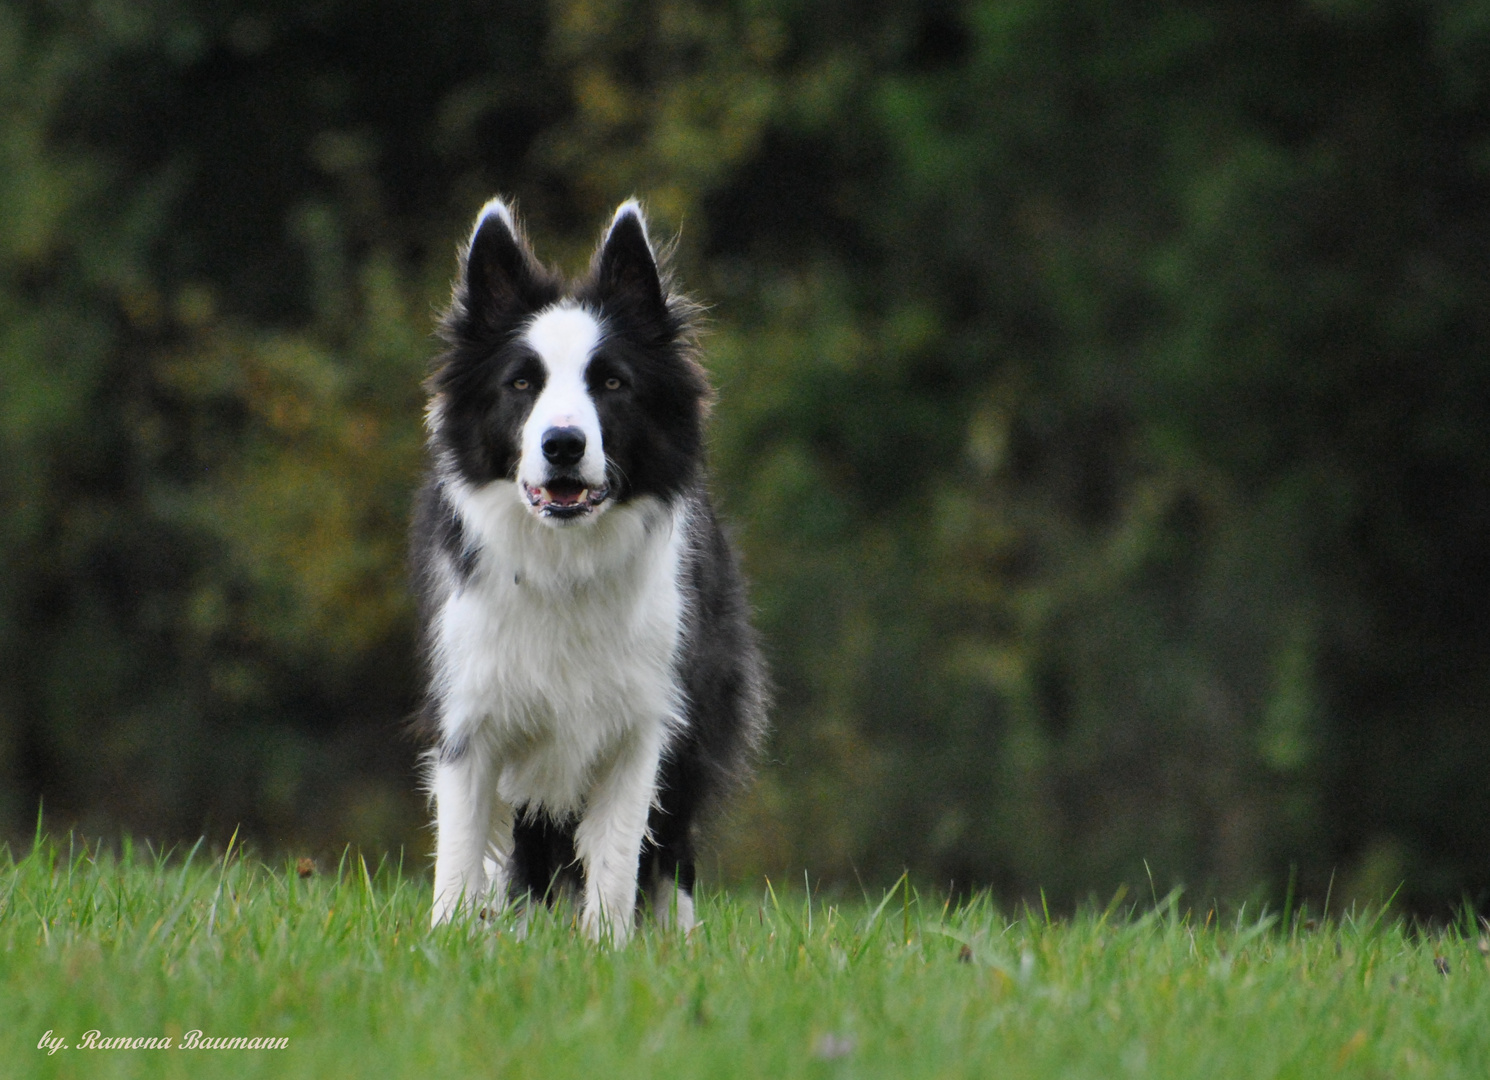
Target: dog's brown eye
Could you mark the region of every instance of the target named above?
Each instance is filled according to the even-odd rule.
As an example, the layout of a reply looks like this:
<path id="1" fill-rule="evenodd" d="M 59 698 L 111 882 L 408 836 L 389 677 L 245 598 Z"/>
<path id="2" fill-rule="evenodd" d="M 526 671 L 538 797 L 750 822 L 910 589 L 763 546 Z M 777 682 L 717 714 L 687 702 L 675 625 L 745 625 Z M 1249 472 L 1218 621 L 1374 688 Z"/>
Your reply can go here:
<path id="1" fill-rule="evenodd" d="M 604 385 L 607 390 L 615 391 L 620 389 L 622 384 L 620 378 L 612 377 L 606 380 Z"/>
<path id="2" fill-rule="evenodd" d="M 529 379 L 520 378 L 513 381 L 512 388 L 519 391 L 525 391 L 529 389 L 530 385 Z"/>

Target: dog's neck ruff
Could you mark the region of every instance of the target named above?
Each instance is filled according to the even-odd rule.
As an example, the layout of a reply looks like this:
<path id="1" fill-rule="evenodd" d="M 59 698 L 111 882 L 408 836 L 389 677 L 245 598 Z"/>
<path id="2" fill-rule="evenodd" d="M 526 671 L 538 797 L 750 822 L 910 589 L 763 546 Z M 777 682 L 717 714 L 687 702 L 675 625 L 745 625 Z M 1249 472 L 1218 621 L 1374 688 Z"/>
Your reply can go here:
<path id="1" fill-rule="evenodd" d="M 667 546 L 675 529 L 681 524 L 679 509 L 652 497 L 642 497 L 609 508 L 593 520 L 557 530 L 535 518 L 518 483 L 502 480 L 475 487 L 458 478 L 446 482 L 446 491 L 464 529 L 479 553 L 475 569 L 477 577 L 501 576 L 531 588 L 556 592 L 596 586 L 610 579 L 637 573 L 637 560 L 644 557 L 648 549 Z"/>
<path id="2" fill-rule="evenodd" d="M 555 530 L 532 518 L 509 480 L 471 489 L 456 487 L 451 496 L 464 527 L 477 538 L 479 553 L 472 575 L 443 602 L 435 640 L 436 683 L 443 701 L 442 740 L 478 757 L 502 761 L 496 789 L 508 804 L 561 815 L 581 812 L 589 780 L 639 738 L 664 744 L 683 713 L 674 664 L 686 610 L 679 579 L 688 533 L 686 503 L 669 505 L 649 496 L 618 506 L 585 527 Z"/>

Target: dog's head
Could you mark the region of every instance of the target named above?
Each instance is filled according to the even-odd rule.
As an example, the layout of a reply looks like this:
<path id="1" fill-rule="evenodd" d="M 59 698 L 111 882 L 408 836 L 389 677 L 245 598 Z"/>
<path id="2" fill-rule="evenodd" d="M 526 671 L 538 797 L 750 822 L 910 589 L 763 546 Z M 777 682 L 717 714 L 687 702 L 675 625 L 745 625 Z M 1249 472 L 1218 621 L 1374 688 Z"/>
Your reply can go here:
<path id="1" fill-rule="evenodd" d="M 697 473 L 708 387 L 693 350 L 692 305 L 670 291 L 651 243 L 640 206 L 632 199 L 616 210 L 583 280 L 569 285 L 535 259 L 509 206 L 495 198 L 482 209 L 462 258 L 452 304 L 441 325 L 450 349 L 438 360 L 431 381 L 430 430 L 435 451 L 472 487 L 507 481 L 537 518 L 554 527 L 592 520 L 610 506 L 647 494 L 667 499 L 686 489 Z"/>

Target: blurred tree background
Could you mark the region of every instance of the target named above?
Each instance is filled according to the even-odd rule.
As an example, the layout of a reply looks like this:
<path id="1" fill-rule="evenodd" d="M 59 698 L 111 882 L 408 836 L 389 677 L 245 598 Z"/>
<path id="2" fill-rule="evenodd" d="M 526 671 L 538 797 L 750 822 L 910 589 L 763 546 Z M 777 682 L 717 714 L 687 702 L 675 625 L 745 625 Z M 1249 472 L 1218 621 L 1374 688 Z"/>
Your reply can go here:
<path id="1" fill-rule="evenodd" d="M 420 462 L 421 378 L 460 240 L 485 197 L 515 195 L 543 256 L 578 271 L 615 203 L 642 194 L 659 233 L 678 233 L 682 279 L 713 306 L 708 360 L 721 393 L 712 449 L 717 491 L 744 551 L 778 686 L 776 732 L 758 785 L 737 804 L 714 875 L 797 874 L 885 883 L 907 866 L 922 882 L 1069 901 L 1153 876 L 1224 897 L 1280 890 L 1293 865 L 1307 894 L 1376 898 L 1397 887 L 1418 911 L 1490 899 L 1490 8 L 1487 0 L 1023 0 L 583 0 L 395 3 L 365 0 L 0 0 L 0 825 L 17 836 L 35 819 L 168 840 L 244 830 L 268 848 L 429 849 L 406 719 L 418 682 L 403 567 L 405 516 Z"/>

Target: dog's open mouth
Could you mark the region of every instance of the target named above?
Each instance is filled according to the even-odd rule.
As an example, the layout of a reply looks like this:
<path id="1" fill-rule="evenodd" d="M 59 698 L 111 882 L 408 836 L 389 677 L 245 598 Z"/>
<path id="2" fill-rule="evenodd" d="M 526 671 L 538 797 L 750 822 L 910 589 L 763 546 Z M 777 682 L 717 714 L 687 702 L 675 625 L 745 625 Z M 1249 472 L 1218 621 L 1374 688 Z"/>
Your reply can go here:
<path id="1" fill-rule="evenodd" d="M 544 517 L 563 519 L 577 518 L 588 514 L 605 501 L 609 494 L 609 486 L 591 488 L 579 479 L 572 477 L 556 477 L 549 480 L 542 486 L 522 485 L 525 496 L 533 510 Z"/>

